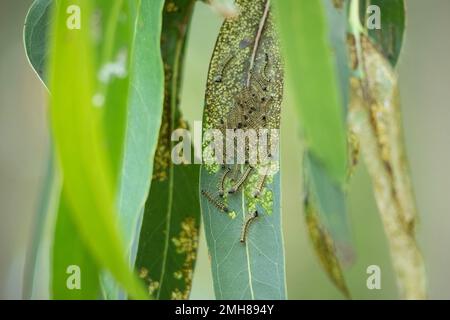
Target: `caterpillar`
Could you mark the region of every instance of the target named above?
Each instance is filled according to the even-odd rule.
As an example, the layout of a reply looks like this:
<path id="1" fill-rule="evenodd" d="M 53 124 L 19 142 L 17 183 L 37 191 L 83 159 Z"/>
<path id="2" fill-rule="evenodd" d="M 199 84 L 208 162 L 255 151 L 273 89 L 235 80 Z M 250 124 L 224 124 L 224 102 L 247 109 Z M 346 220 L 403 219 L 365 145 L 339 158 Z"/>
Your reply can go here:
<path id="1" fill-rule="evenodd" d="M 260 176 L 260 178 L 259 178 L 255 192 L 253 194 L 254 198 L 259 198 L 261 196 L 265 183 L 267 176 L 266 172 L 264 175 Z"/>
<path id="2" fill-rule="evenodd" d="M 262 75 L 265 81 L 270 82 L 270 78 L 268 76 L 269 59 L 269 57 L 268 53 L 265 53 L 265 66 L 264 64 Z"/>
<path id="3" fill-rule="evenodd" d="M 260 115 L 251 118 L 246 121 L 246 127 L 252 129 L 258 129 L 266 127 L 267 121 L 267 116 L 264 114 Z"/>
<path id="4" fill-rule="evenodd" d="M 233 58 L 235 56 L 231 54 L 230 54 L 225 61 L 221 66 L 219 70 L 219 73 L 214 79 L 215 82 L 218 83 L 222 82 L 223 77 L 225 69 L 229 64 Z"/>
<path id="5" fill-rule="evenodd" d="M 226 213 L 230 213 L 228 212 L 230 211 L 226 204 L 219 200 L 215 198 L 215 197 L 205 190 L 201 190 L 202 195 L 209 201 L 217 208 L 222 211 Z"/>
<path id="6" fill-rule="evenodd" d="M 247 237 L 248 229 L 251 223 L 254 219 L 258 217 L 258 211 L 256 210 L 251 214 L 246 216 L 244 223 L 242 227 L 241 235 L 240 240 L 241 243 L 245 243 Z"/>
<path id="7" fill-rule="evenodd" d="M 221 179 L 220 179 L 218 188 L 219 190 L 219 196 L 222 197 L 224 196 L 224 186 L 225 180 L 227 176 L 231 170 L 229 167 L 227 167 L 222 175 Z"/>
<path id="8" fill-rule="evenodd" d="M 248 111 L 248 110 L 256 107 L 261 99 L 258 93 L 253 90 L 250 90 L 249 88 L 245 88 L 239 92 L 236 97 L 236 102 L 239 108 L 245 110 L 243 111 Z"/>
<path id="9" fill-rule="evenodd" d="M 232 194 L 239 190 L 243 183 L 245 182 L 249 175 L 252 170 L 252 168 L 253 167 L 249 166 L 239 179 L 232 187 L 228 192 L 230 194 Z"/>
<path id="10" fill-rule="evenodd" d="M 260 74 L 252 73 L 251 77 L 252 83 L 255 82 L 258 84 L 260 89 L 265 92 L 269 90 L 268 89 L 269 80 L 266 79 L 262 76 Z M 255 88 L 255 90 L 258 90 L 258 88 Z"/>

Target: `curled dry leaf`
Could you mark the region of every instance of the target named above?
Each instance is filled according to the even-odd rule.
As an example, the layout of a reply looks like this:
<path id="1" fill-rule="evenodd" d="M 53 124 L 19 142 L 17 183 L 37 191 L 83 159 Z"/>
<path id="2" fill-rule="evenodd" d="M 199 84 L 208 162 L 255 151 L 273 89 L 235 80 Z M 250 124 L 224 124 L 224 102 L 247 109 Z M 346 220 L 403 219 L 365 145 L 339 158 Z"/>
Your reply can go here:
<path id="1" fill-rule="evenodd" d="M 415 236 L 415 226 L 417 217 L 415 201 L 410 178 L 402 131 L 398 85 L 397 76 L 388 61 L 376 48 L 368 37 L 362 34 L 353 42 L 355 46 L 352 51 L 357 52 L 358 62 L 362 76 L 351 78 L 351 95 L 349 121 L 352 129 L 360 140 L 362 154 L 373 182 L 375 195 L 377 203 L 389 242 L 393 262 L 402 296 L 408 299 L 421 299 L 426 298 L 426 285 L 423 259 L 416 243 Z"/>

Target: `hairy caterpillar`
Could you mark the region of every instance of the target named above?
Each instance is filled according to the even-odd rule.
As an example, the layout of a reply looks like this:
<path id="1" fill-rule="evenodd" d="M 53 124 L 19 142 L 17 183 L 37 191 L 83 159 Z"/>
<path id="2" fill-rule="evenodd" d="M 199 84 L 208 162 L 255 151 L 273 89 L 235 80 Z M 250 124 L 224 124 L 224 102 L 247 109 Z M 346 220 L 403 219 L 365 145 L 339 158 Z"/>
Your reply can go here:
<path id="1" fill-rule="evenodd" d="M 228 192 L 230 194 L 232 194 L 239 190 L 243 183 L 245 182 L 249 175 L 252 170 L 252 168 L 253 167 L 249 166 L 239 179 L 232 187 Z"/>
<path id="2" fill-rule="evenodd" d="M 251 223 L 254 219 L 258 217 L 258 211 L 256 210 L 251 214 L 246 216 L 242 229 L 241 233 L 240 242 L 243 243 L 245 242 L 247 237 L 248 229 Z"/>
<path id="3" fill-rule="evenodd" d="M 260 176 L 258 181 L 257 184 L 256 189 L 253 194 L 254 198 L 259 198 L 261 196 L 265 183 L 267 176 L 267 174 L 263 174 L 265 175 Z"/>
<path id="4" fill-rule="evenodd" d="M 265 81 L 270 82 L 270 79 L 268 75 L 269 60 L 269 56 L 268 53 L 265 53 L 265 66 L 264 64 L 262 75 L 265 80 Z"/>
<path id="5" fill-rule="evenodd" d="M 215 197 L 205 190 L 201 190 L 202 195 L 215 206 L 215 207 L 224 212 L 227 213 L 229 212 L 229 209 L 226 204 L 221 201 L 220 200 L 215 198 Z"/>
<path id="6" fill-rule="evenodd" d="M 219 70 L 219 73 L 214 79 L 215 82 L 218 83 L 222 82 L 223 77 L 225 69 L 229 64 L 233 58 L 235 56 L 231 54 L 230 54 L 225 61 L 221 66 Z"/>
<path id="7" fill-rule="evenodd" d="M 268 87 L 269 81 L 264 78 L 261 74 L 253 73 L 252 72 L 251 79 L 255 91 L 263 90 L 261 91 L 266 92 L 268 91 Z M 256 84 L 259 86 L 255 87 L 255 85 Z"/>
<path id="8" fill-rule="evenodd" d="M 224 186 L 225 180 L 228 174 L 230 173 L 231 169 L 228 167 L 227 167 L 222 175 L 221 179 L 220 179 L 218 188 L 219 190 L 219 196 L 222 197 L 224 196 Z"/>

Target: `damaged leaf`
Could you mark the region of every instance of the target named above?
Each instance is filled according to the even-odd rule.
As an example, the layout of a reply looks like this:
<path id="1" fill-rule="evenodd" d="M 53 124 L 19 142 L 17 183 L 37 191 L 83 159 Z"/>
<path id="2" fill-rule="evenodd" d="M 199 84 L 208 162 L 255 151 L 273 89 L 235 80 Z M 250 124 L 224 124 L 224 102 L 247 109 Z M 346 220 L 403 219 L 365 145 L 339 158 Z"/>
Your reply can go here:
<path id="1" fill-rule="evenodd" d="M 344 275 L 339 261 L 336 255 L 334 242 L 330 235 L 320 222 L 317 211 L 316 211 L 307 198 L 304 205 L 307 229 L 314 248 L 318 255 L 320 263 L 337 288 L 343 293 L 345 297 L 350 299 L 350 293 L 345 282 Z"/>
<path id="2" fill-rule="evenodd" d="M 400 290 L 401 296 L 407 299 L 426 299 L 426 284 L 423 260 L 415 239 L 415 226 L 417 217 L 415 201 L 409 171 L 402 130 L 397 75 L 388 61 L 372 42 L 366 34 L 354 34 L 356 49 L 358 57 L 359 72 L 351 80 L 351 96 L 349 121 L 352 128 L 360 140 L 361 150 L 368 170 L 373 182 L 374 192 L 387 237 L 389 241 L 391 255 Z"/>
<path id="3" fill-rule="evenodd" d="M 200 227 L 200 210 L 198 190 L 199 166 L 194 164 L 184 165 L 175 165 L 171 158 L 171 151 L 174 144 L 171 140 L 172 132 L 177 129 L 187 129 L 186 123 L 182 120 L 179 108 L 179 96 L 186 40 L 194 6 L 195 0 L 186 1 L 177 0 L 166 2 L 163 13 L 163 22 L 161 38 L 161 50 L 164 64 L 165 76 L 165 85 L 163 115 L 155 157 L 152 182 L 145 209 L 136 261 L 136 267 L 147 286 L 149 294 L 156 299 L 188 299 L 192 283 L 193 272 L 197 255 L 199 225 Z"/>
<path id="4" fill-rule="evenodd" d="M 172 132 L 177 129 L 188 129 L 181 117 L 178 103 L 183 67 L 184 49 L 195 0 L 189 1 L 172 1 L 166 3 L 163 15 L 163 27 L 161 37 L 161 50 L 164 63 L 165 74 L 164 99 L 164 109 L 158 144 L 154 161 L 153 179 L 145 209 L 136 261 L 136 266 L 140 276 L 146 282 L 148 293 L 156 299 L 188 299 L 192 284 L 192 278 L 197 255 L 200 220 L 200 208 L 198 191 L 199 165 L 174 165 L 170 155 L 173 145 L 171 138 Z"/>
<path id="5" fill-rule="evenodd" d="M 237 0 L 236 5 L 239 11 L 239 17 L 226 19 L 221 28 L 211 62 L 208 76 L 203 127 L 204 134 L 203 147 L 204 164 L 201 169 L 201 205 L 207 243 L 210 254 L 215 294 L 217 299 L 286 299 L 284 263 L 284 254 L 281 227 L 280 192 L 280 170 L 268 170 L 274 168 L 259 162 L 246 164 L 227 163 L 223 167 L 215 161 L 204 163 L 211 160 L 209 150 L 213 142 L 218 145 L 222 138 L 216 140 L 209 132 L 215 129 L 220 136 L 239 129 L 279 129 L 280 111 L 283 89 L 283 72 L 277 35 L 273 19 L 270 0 Z M 269 145 L 277 147 L 278 141 L 271 136 Z M 223 157 L 223 151 L 217 151 L 213 157 Z M 271 161 L 269 165 L 276 165 L 276 161 Z M 277 159 L 274 152 L 272 160 Z"/>

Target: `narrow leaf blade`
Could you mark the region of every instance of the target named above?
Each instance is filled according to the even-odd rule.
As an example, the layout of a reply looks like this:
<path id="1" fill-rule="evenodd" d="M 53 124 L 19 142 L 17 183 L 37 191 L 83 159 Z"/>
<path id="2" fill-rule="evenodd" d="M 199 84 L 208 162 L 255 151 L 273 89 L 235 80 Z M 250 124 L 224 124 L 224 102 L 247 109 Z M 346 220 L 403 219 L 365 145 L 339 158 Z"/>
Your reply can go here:
<path id="1" fill-rule="evenodd" d="M 52 29 L 50 74 L 51 106 L 51 116 L 53 133 L 58 157 L 64 177 L 64 188 L 69 205 L 72 209 L 72 218 L 89 250 L 99 266 L 107 268 L 134 298 L 144 298 L 145 296 L 139 282 L 130 271 L 125 259 L 122 240 L 117 226 L 115 222 L 116 216 L 114 201 L 114 186 L 107 153 L 104 148 L 104 132 L 99 120 L 99 113 L 94 107 L 96 75 L 94 67 L 94 51 L 90 29 L 85 27 L 78 30 L 68 29 L 66 23 L 66 9 L 71 3 L 62 0 L 55 8 L 55 19 Z M 89 18 L 93 12 L 90 1 L 80 1 L 79 5 L 84 17 Z"/>
<path id="2" fill-rule="evenodd" d="M 178 129 L 188 129 L 182 118 L 179 109 L 179 92 L 187 35 L 195 1 L 177 0 L 166 4 L 163 16 L 163 25 L 161 39 L 161 49 L 165 71 L 165 94 L 164 107 L 157 149 L 155 154 L 153 176 L 149 195 L 146 204 L 142 226 L 136 262 L 136 267 L 141 277 L 146 283 L 150 295 L 157 299 L 188 299 L 192 283 L 192 277 L 197 255 L 200 214 L 199 196 L 197 192 L 199 183 L 199 166 L 191 164 L 175 164 L 170 151 L 175 147 L 172 141 L 172 134 Z M 191 154 L 190 138 L 184 135 L 182 144 L 185 152 Z M 174 4 L 177 10 L 173 10 Z"/>
<path id="3" fill-rule="evenodd" d="M 282 39 L 288 73 L 288 77 L 297 88 L 293 93 L 300 121 L 308 148 L 322 162 L 328 173 L 339 183 L 343 184 L 346 180 L 347 168 L 346 130 L 344 124 L 344 110 L 339 89 L 337 85 L 338 76 L 329 43 L 329 26 L 326 20 L 326 13 L 322 1 L 296 0 L 276 1 L 278 17 L 278 23 Z"/>

